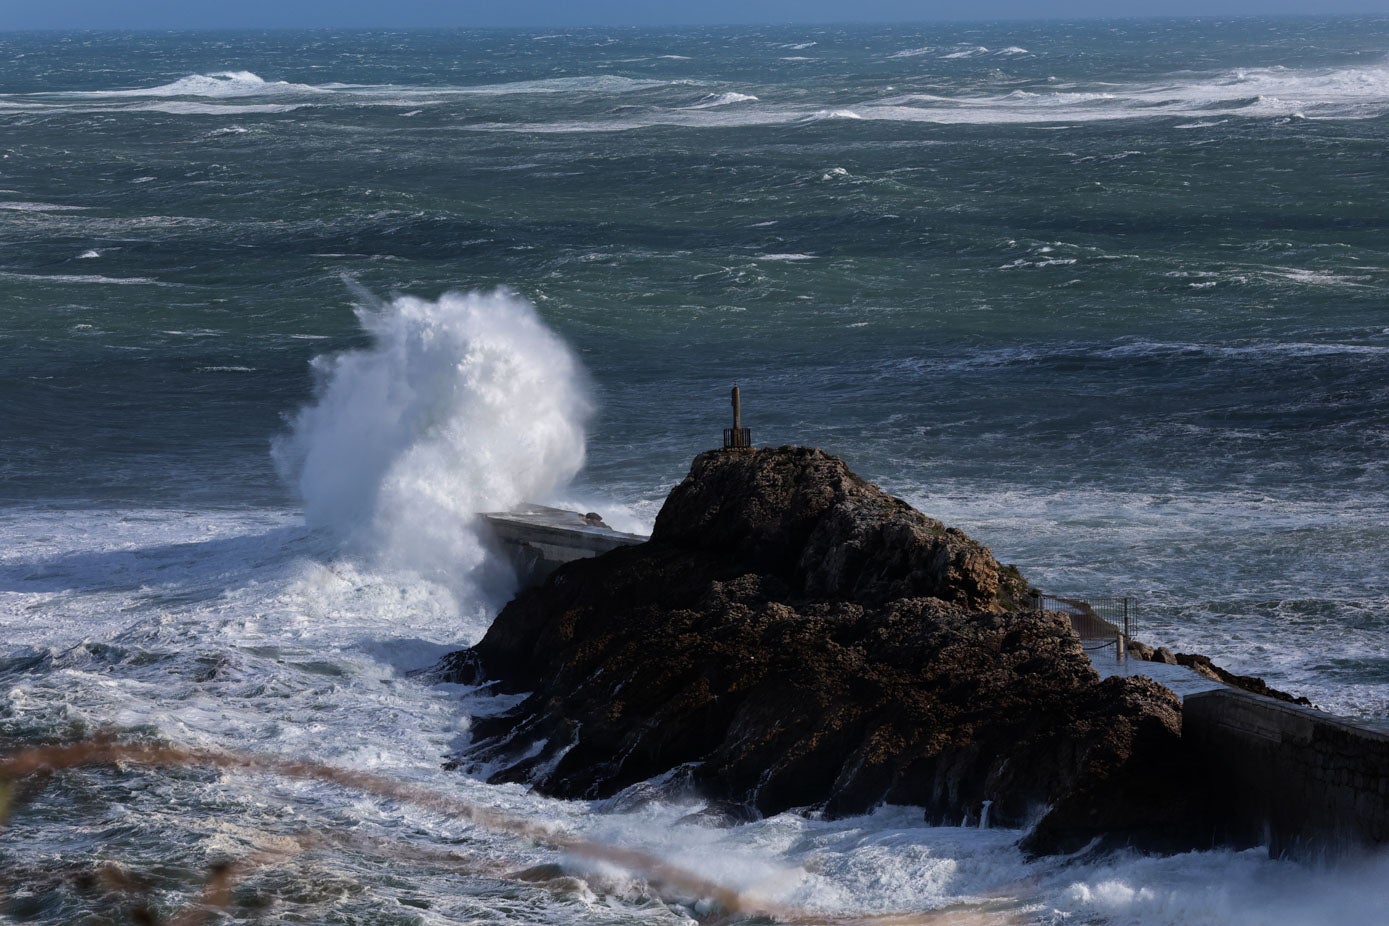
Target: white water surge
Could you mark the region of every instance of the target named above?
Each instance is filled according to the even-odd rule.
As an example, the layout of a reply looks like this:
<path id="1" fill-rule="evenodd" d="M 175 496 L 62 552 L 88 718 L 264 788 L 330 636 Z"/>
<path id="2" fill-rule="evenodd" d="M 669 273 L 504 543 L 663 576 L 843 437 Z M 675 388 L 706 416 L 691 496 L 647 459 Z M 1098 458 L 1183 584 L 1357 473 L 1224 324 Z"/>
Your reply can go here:
<path id="1" fill-rule="evenodd" d="M 489 559 L 473 527 L 476 514 L 546 497 L 568 484 L 585 462 L 585 424 L 592 410 L 585 373 L 568 347 L 543 324 L 532 305 L 508 290 L 448 294 L 434 301 L 401 295 L 389 302 L 359 305 L 357 316 L 372 342 L 369 348 L 316 358 L 317 399 L 293 417 L 291 433 L 275 442 L 274 455 L 281 473 L 299 489 L 309 526 L 328 530 L 353 550 L 389 567 L 412 569 L 439 578 L 468 576 L 486 586 L 494 584 L 497 576 L 481 574 Z"/>
<path id="2" fill-rule="evenodd" d="M 868 816 L 832 822 L 792 813 L 726 830 L 682 821 L 698 805 L 642 800 L 641 789 L 599 804 L 547 800 L 514 785 L 496 786 L 442 768 L 442 758 L 466 746 L 470 716 L 502 706 L 485 694 L 410 676 L 448 651 L 475 642 L 493 613 L 455 571 L 451 596 L 437 580 L 457 555 L 476 572 L 484 554 L 471 527 L 473 511 L 558 489 L 580 465 L 589 402 L 577 361 L 526 302 L 507 292 L 450 294 L 436 301 L 404 297 L 358 309 L 369 345 L 317 360 L 318 398 L 298 413 L 275 453 L 301 490 L 312 532 L 300 527 L 296 511 L 6 510 L 0 524 L 12 542 L 0 551 L 0 736 L 75 738 L 106 728 L 128 738 L 309 757 L 419 785 L 542 825 L 655 855 L 773 907 L 801 912 L 793 922 L 866 922 L 925 923 L 1128 924 L 1147 926 L 1369 923 L 1389 902 L 1385 858 L 1326 869 L 1267 860 L 1261 851 L 1025 861 L 1015 847 L 1016 830 L 924 826 L 917 808 L 884 808 Z M 271 919 L 428 924 L 475 922 L 686 924 L 707 909 L 698 899 L 655 893 L 638 878 L 409 806 L 378 802 L 320 784 L 130 771 L 73 775 L 19 814 L 0 842 L 5 878 L 39 922 L 71 922 L 82 905 L 60 877 L 114 859 L 136 871 L 192 869 L 274 847 L 289 833 L 349 834 L 355 842 L 295 857 L 257 874 L 245 886 Z M 554 877 L 539 884 L 513 875 L 535 864 L 554 865 Z M 454 868 L 409 856 L 412 850 L 459 855 Z M 190 875 L 172 890 L 186 900 L 196 885 Z M 940 918 L 928 911 L 963 905 Z"/>

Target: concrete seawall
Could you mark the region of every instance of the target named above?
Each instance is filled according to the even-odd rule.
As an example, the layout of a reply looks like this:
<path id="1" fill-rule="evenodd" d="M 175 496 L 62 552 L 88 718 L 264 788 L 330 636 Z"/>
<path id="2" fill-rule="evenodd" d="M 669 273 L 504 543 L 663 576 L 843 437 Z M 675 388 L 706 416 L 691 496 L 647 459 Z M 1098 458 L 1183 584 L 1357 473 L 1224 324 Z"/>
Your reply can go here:
<path id="1" fill-rule="evenodd" d="M 592 520 L 576 512 L 528 503 L 508 511 L 482 514 L 482 520 L 511 560 L 523 587 L 537 584 L 562 564 L 578 559 L 593 557 L 617 548 L 646 542 L 647 537 L 615 531 L 598 520 Z"/>
<path id="2" fill-rule="evenodd" d="M 1332 855 L 1389 842 L 1389 734 L 1310 709 L 1231 689 L 1187 695 L 1183 705 L 1183 741 L 1199 775 L 1207 775 L 1211 788 L 1212 812 L 1224 835 L 1240 845 L 1267 842 L 1271 857 Z"/>

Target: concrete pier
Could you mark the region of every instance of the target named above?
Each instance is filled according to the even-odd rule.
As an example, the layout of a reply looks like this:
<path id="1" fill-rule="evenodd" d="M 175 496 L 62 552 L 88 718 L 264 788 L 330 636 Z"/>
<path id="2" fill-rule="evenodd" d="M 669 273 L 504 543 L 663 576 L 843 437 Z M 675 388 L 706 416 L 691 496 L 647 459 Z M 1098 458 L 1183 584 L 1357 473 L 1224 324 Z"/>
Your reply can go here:
<path id="1" fill-rule="evenodd" d="M 1389 843 L 1389 734 L 1311 709 L 1228 688 L 1186 695 L 1183 704 L 1183 741 L 1196 768 L 1209 776 L 1213 813 L 1231 839 L 1244 844 L 1267 842 L 1271 856 L 1304 858 L 1345 853 L 1361 848 Z"/>
<path id="2" fill-rule="evenodd" d="M 644 543 L 648 537 L 613 530 L 595 516 L 534 504 L 525 504 L 508 511 L 482 514 L 482 520 L 511 559 L 523 587 L 537 584 L 562 564 L 578 559 L 593 557 L 619 547 Z"/>

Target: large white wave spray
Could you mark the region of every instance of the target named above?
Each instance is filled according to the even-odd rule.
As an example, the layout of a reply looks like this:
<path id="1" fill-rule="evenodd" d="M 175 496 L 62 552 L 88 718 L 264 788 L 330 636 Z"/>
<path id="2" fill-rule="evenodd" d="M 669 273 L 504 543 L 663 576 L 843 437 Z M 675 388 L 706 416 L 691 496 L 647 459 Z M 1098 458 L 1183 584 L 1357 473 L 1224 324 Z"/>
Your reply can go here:
<path id="1" fill-rule="evenodd" d="M 356 551 L 374 557 L 383 565 L 440 577 L 461 577 L 477 572 L 487 557 L 474 526 L 476 513 L 543 498 L 567 484 L 584 464 L 586 422 L 592 410 L 585 372 L 564 342 L 544 324 L 531 304 L 508 289 L 489 292 L 447 293 L 435 302 L 403 295 L 379 304 L 363 298 L 356 315 L 372 341 L 368 348 L 315 358 L 316 399 L 293 416 L 290 433 L 274 441 L 273 454 L 281 474 L 299 489 L 309 526 L 328 529 Z"/>

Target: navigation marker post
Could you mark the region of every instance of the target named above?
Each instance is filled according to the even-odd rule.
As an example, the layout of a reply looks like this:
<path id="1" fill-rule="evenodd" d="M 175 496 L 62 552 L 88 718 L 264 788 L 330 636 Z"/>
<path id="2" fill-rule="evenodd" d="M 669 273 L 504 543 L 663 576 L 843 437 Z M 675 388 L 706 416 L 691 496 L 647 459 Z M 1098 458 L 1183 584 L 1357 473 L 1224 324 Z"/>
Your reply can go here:
<path id="1" fill-rule="evenodd" d="M 741 419 L 741 404 L 739 387 L 735 384 L 732 388 L 731 395 L 731 401 L 733 412 L 733 427 L 724 429 L 723 435 L 723 450 L 738 450 L 753 449 L 750 429 L 742 426 Z"/>

